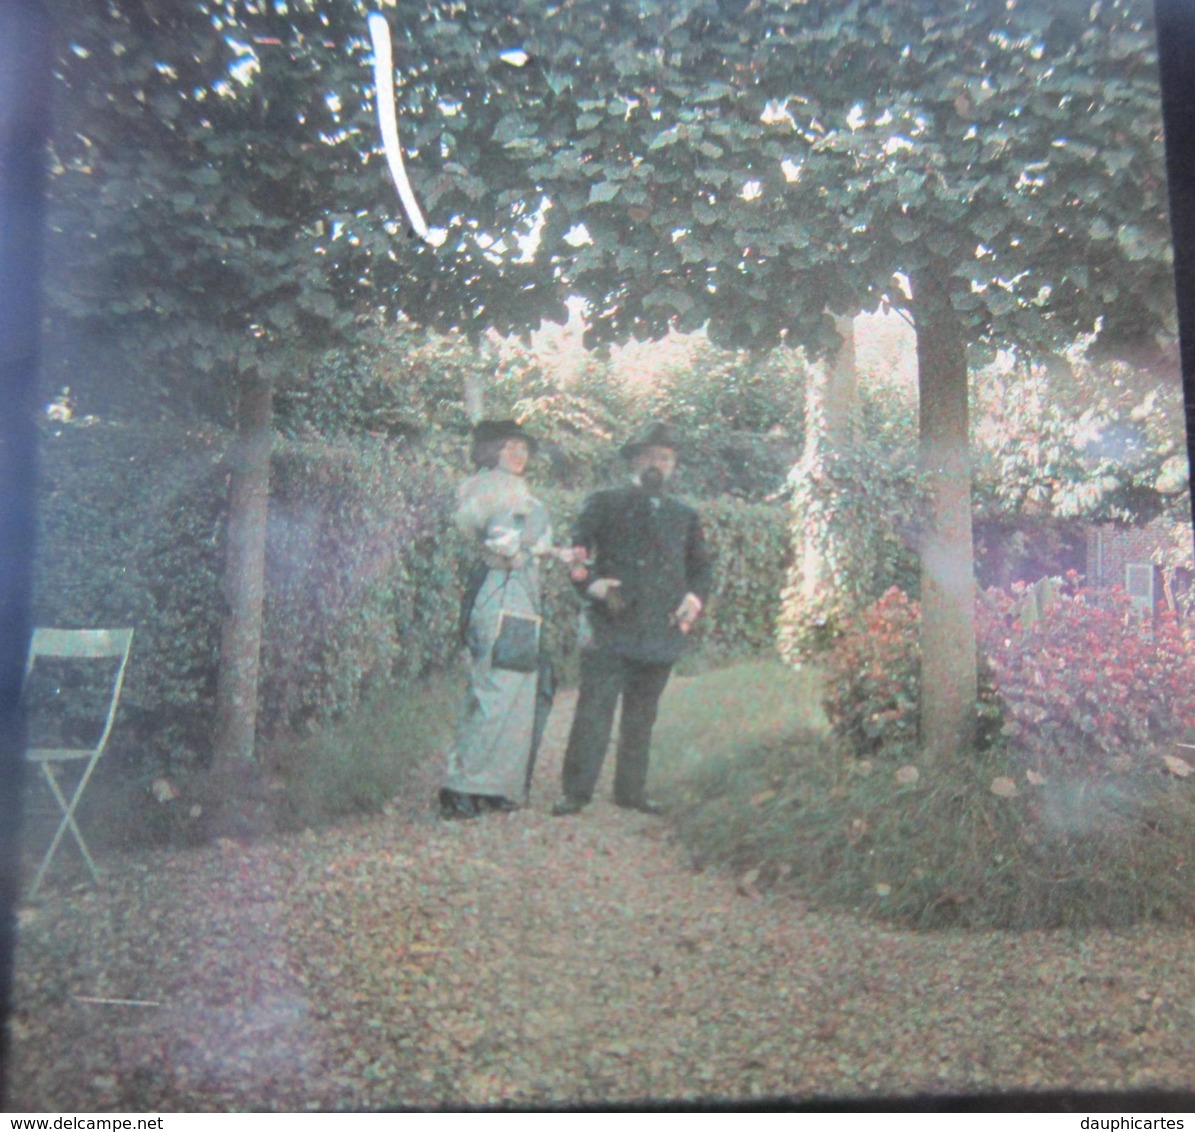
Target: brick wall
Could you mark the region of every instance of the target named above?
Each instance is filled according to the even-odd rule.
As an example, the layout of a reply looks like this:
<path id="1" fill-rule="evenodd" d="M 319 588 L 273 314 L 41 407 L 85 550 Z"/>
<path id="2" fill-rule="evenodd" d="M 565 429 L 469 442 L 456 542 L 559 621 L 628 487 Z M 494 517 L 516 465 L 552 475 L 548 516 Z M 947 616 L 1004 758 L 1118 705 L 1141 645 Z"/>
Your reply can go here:
<path id="1" fill-rule="evenodd" d="M 1109 589 L 1115 586 L 1128 590 L 1126 569 L 1129 565 L 1150 566 L 1156 553 L 1176 546 L 1176 527 L 1172 520 L 1158 519 L 1141 526 L 1130 526 L 1113 523 L 1092 524 L 1087 533 L 1087 585 L 1096 589 Z M 1161 567 L 1152 567 L 1154 603 L 1162 599 Z"/>

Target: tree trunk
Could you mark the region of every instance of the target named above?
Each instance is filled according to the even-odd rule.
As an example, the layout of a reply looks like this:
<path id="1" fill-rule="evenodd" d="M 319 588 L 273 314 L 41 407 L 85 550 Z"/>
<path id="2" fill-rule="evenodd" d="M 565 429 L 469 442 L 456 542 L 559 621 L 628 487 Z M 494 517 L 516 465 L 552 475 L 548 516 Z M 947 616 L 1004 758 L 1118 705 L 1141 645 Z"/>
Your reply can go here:
<path id="1" fill-rule="evenodd" d="M 930 495 L 931 510 L 921 547 L 921 736 L 923 749 L 931 763 L 954 760 L 973 747 L 976 727 L 977 665 L 974 613 L 975 595 L 968 412 L 968 377 L 962 329 L 946 288 L 947 272 L 944 265 L 932 265 L 916 274 L 912 283 L 917 342 L 920 413 L 920 458 Z"/>
<path id="2" fill-rule="evenodd" d="M 835 513 L 835 482 L 830 473 L 835 458 L 853 443 L 853 422 L 857 392 L 853 317 L 834 316 L 842 342 L 836 354 L 810 372 L 806 387 L 805 437 L 802 458 L 795 471 L 799 488 L 794 494 L 792 564 L 784 594 L 778 636 L 780 652 L 789 663 L 798 663 L 819 646 L 824 635 L 833 630 L 839 615 L 853 604 L 852 596 L 844 591 L 844 579 L 835 573 L 830 545 L 836 534 L 829 518 Z"/>
<path id="3" fill-rule="evenodd" d="M 824 442 L 831 453 L 846 451 L 855 442 L 853 432 L 857 395 L 856 355 L 854 333 L 854 317 L 834 315 L 834 322 L 841 339 L 841 345 L 833 358 L 826 362 L 823 382 L 822 399 L 824 407 Z M 806 433 L 809 437 L 809 421 L 807 420 Z"/>
<path id="4" fill-rule="evenodd" d="M 470 424 L 475 424 L 484 417 L 484 384 L 479 374 L 470 369 L 466 373 L 464 379 L 464 405 L 466 414 Z"/>
<path id="5" fill-rule="evenodd" d="M 272 389 L 270 383 L 253 371 L 241 375 L 236 437 L 230 486 L 223 585 L 224 607 L 217 690 L 210 804 L 216 810 L 210 817 L 216 833 L 229 836 L 250 836 L 261 833 L 262 797 L 254 753 L 261 643 L 272 418 Z"/>

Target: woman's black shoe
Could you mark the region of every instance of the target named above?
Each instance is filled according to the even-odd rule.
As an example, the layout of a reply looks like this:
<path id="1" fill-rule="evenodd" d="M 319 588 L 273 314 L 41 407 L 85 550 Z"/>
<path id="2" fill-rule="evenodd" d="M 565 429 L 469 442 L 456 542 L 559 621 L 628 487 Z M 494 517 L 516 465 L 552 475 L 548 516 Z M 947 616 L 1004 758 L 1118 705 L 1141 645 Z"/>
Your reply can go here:
<path id="1" fill-rule="evenodd" d="M 453 790 L 449 788 L 442 788 L 439 792 L 439 805 L 440 817 L 445 820 L 463 820 L 478 817 L 481 813 L 475 796 Z"/>
<path id="2" fill-rule="evenodd" d="M 503 796 L 483 795 L 478 797 L 481 804 L 485 809 L 500 812 L 511 812 L 521 808 L 519 804 Z"/>

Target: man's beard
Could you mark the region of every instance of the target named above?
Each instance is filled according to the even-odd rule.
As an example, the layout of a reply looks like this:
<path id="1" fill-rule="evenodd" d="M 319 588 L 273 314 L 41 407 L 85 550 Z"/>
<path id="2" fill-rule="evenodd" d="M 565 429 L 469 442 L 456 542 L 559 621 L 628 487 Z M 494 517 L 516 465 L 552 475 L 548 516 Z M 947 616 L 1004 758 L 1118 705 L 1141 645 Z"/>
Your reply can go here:
<path id="1" fill-rule="evenodd" d="M 648 467 L 641 472 L 639 478 L 640 487 L 648 496 L 655 497 L 661 496 L 664 492 L 665 486 L 665 478 L 658 468 Z"/>

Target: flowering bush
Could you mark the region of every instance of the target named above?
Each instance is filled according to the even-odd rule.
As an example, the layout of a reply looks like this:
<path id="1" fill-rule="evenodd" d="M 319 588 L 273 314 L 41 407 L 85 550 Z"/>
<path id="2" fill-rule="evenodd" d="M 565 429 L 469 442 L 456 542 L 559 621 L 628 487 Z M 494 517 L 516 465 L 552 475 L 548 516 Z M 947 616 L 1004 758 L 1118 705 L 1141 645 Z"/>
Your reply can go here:
<path id="1" fill-rule="evenodd" d="M 912 753 L 917 745 L 919 722 L 918 628 L 920 606 L 894 585 L 856 619 L 847 621 L 827 660 L 827 687 L 823 705 L 835 735 L 861 756 L 880 752 L 894 757 Z"/>
<path id="2" fill-rule="evenodd" d="M 1163 607 L 1153 619 L 1141 618 L 1121 590 L 1098 594 L 1079 585 L 1080 576 L 1071 571 L 1061 585 L 1046 588 L 1050 599 L 1042 603 L 1032 587 L 1019 584 L 1008 590 L 988 589 L 977 604 L 977 633 L 980 652 L 980 696 L 977 708 L 982 747 L 999 735 L 1037 773 L 1084 774 L 1131 769 L 1134 765 L 1155 765 L 1157 750 L 1195 730 L 1195 653 L 1175 615 Z M 836 736 L 858 754 L 904 757 L 916 750 L 920 692 L 918 674 L 918 605 L 894 587 L 846 628 L 829 655 L 824 706 Z"/>
<path id="3" fill-rule="evenodd" d="M 1098 594 L 1079 585 L 1080 577 L 1072 571 L 1061 589 L 1035 619 L 1019 617 L 1020 592 L 988 591 L 980 605 L 978 626 L 982 649 L 990 662 L 1004 712 L 1004 730 L 1012 744 L 1039 771 L 1086 772 L 1127 769 L 1195 726 L 1195 656 L 1174 614 L 1162 607 L 1152 620 L 1140 618 L 1122 590 Z"/>

